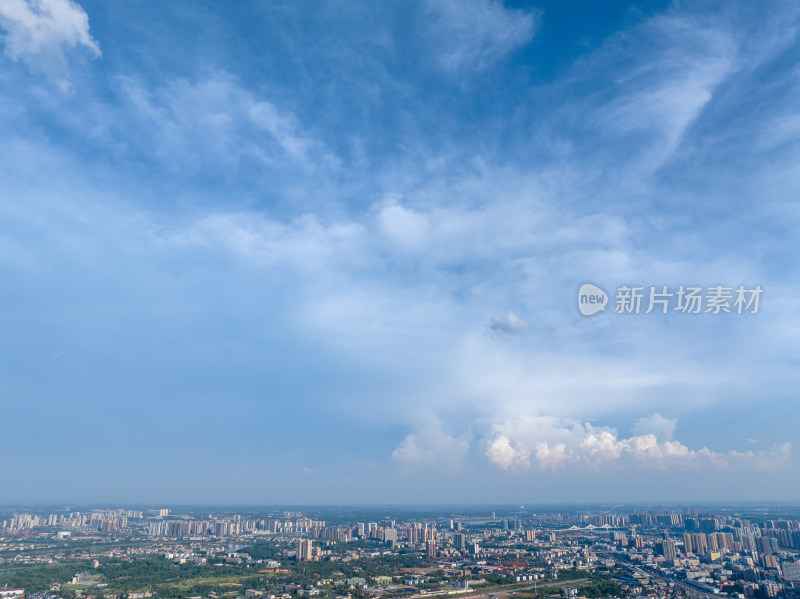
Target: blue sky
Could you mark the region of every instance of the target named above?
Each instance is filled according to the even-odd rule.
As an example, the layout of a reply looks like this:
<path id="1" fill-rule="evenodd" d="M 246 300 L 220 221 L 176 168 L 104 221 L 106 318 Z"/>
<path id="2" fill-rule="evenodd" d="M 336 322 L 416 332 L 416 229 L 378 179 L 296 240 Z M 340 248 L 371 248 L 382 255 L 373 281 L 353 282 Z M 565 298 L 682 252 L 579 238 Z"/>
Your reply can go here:
<path id="1" fill-rule="evenodd" d="M 241 503 L 566 502 L 682 500 L 797 500 L 800 485 L 796 463 L 800 353 L 800 168 L 800 11 L 795 3 L 531 3 L 484 0 L 426 0 L 386 3 L 9 0 L 0 5 L 0 378 L 0 501 Z M 618 286 L 762 286 L 759 314 L 578 314 L 575 292 L 588 280 L 614 295 Z"/>

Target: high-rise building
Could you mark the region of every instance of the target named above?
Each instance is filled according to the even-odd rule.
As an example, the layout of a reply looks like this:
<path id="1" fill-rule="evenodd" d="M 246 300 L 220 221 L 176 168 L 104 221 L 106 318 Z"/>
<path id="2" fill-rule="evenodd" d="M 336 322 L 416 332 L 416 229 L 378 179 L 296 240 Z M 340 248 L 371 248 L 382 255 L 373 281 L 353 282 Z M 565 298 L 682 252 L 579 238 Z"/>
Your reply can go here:
<path id="1" fill-rule="evenodd" d="M 800 581 L 800 562 L 784 562 L 781 564 L 781 568 L 783 575 L 784 579 L 790 581 Z"/>
<path id="2" fill-rule="evenodd" d="M 684 545 L 684 552 L 688 554 L 692 554 L 705 555 L 710 548 L 707 542 L 707 535 L 703 533 L 684 533 L 683 537 Z"/>
<path id="3" fill-rule="evenodd" d="M 384 541 L 392 545 L 392 546 L 396 543 L 397 539 L 397 530 L 394 528 L 386 528 L 383 532 Z"/>
<path id="4" fill-rule="evenodd" d="M 297 561 L 307 561 L 311 559 L 313 554 L 313 542 L 309 539 L 298 539 L 296 546 L 296 557 Z"/>
<path id="5" fill-rule="evenodd" d="M 456 533 L 454 536 L 454 542 L 455 548 L 459 551 L 463 551 L 466 547 L 466 536 L 462 533 Z"/>
<path id="6" fill-rule="evenodd" d="M 427 554 L 428 559 L 433 559 L 437 557 L 437 548 L 435 540 L 429 540 L 426 542 Z"/>
<path id="7" fill-rule="evenodd" d="M 760 553 L 765 554 L 769 554 L 773 553 L 773 539 L 769 537 L 756 537 L 756 543 L 757 549 Z M 775 551 L 777 551 L 777 547 L 774 547 Z M 777 543 L 774 544 L 777 545 Z"/>
<path id="8" fill-rule="evenodd" d="M 436 539 L 436 529 L 433 527 L 428 528 L 426 524 L 424 530 L 424 537 L 425 541 L 433 540 L 434 542 Z"/>
<path id="9" fill-rule="evenodd" d="M 717 518 L 701 518 L 698 522 L 698 526 L 702 531 L 707 532 L 712 532 L 716 531 L 719 527 L 719 522 Z"/>
<path id="10" fill-rule="evenodd" d="M 675 542 L 666 538 L 665 540 L 657 542 L 657 550 L 659 554 L 664 556 L 667 561 L 674 562 L 676 558 L 676 549 Z"/>
<path id="11" fill-rule="evenodd" d="M 413 544 L 420 544 L 423 540 L 423 530 L 419 524 L 415 524 L 409 527 L 409 541 Z"/>

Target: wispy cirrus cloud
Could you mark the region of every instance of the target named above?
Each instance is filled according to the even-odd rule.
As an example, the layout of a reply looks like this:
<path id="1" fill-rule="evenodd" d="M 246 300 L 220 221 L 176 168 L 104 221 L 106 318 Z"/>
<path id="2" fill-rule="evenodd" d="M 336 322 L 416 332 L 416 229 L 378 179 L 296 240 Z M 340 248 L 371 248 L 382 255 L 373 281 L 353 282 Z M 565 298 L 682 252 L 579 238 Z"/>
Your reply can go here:
<path id="1" fill-rule="evenodd" d="M 201 169 L 237 166 L 243 161 L 275 168 L 287 166 L 307 171 L 335 163 L 336 158 L 324 145 L 305 132 L 293 113 L 279 108 L 269 100 L 257 97 L 226 73 L 218 72 L 196 80 L 174 80 L 163 86 L 151 89 L 135 78 L 122 78 L 120 88 L 120 104 L 101 107 L 114 119 L 106 124 L 112 131 L 119 126 L 119 117 L 124 114 L 127 121 L 123 126 L 128 129 L 132 122 L 137 124 L 140 147 L 131 149 L 157 156 L 163 164 L 173 169 L 197 168 Z"/>
<path id="2" fill-rule="evenodd" d="M 15 60 L 22 60 L 33 70 L 42 72 L 65 89 L 69 86 L 67 63 L 67 56 L 70 51 L 82 47 L 94 56 L 101 56 L 100 47 L 90 34 L 88 16 L 81 6 L 72 0 L 6 0 L 0 4 L 0 26 L 5 32 L 2 37 L 5 54 Z"/>
<path id="3" fill-rule="evenodd" d="M 511 52 L 529 42 L 534 36 L 537 14 L 517 9 L 506 8 L 499 0 L 426 0 L 428 17 L 426 24 L 431 43 L 436 50 L 438 65 L 446 71 L 453 72 L 485 69 Z"/>
<path id="4" fill-rule="evenodd" d="M 8 290 L 0 300 L 4 334 L 41 355 L 77 398 L 97 380 L 126 387 L 209 421 L 225 417 L 235 400 L 260 417 L 219 430 L 230 444 L 253 438 L 239 430 L 267 420 L 303 421 L 314 441 L 286 479 L 312 469 L 320 483 L 366 453 L 402 483 L 423 469 L 441 474 L 452 468 L 506 482 L 606 471 L 619 497 L 627 468 L 660 476 L 684 493 L 682 474 L 691 468 L 719 483 L 732 471 L 790 467 L 791 418 L 774 418 L 745 432 L 773 450 L 747 451 L 728 439 L 744 438 L 733 416 L 715 428 L 690 426 L 721 411 L 741 417 L 757 397 L 764 414 L 793 413 L 796 369 L 798 293 L 793 240 L 798 189 L 797 74 L 775 60 L 796 50 L 796 38 L 770 19 L 742 28 L 730 14 L 697 15 L 685 4 L 625 27 L 549 82 L 517 68 L 539 24 L 536 15 L 487 1 L 428 3 L 407 35 L 377 7 L 363 22 L 344 10 L 333 25 L 306 18 L 287 5 L 270 23 L 303 23 L 273 37 L 286 44 L 231 52 L 261 61 L 248 73 L 233 62 L 198 66 L 194 55 L 173 71 L 96 73 L 91 98 L 41 88 L 24 69 L 7 69 L 0 116 L 6 151 L 2 177 L 0 260 Z M 576 286 L 583 281 L 648 284 L 760 282 L 768 289 L 769 304 L 756 319 L 580 318 L 573 305 Z M 43 397 L 54 391 L 28 353 L 5 354 L 20 397 Z M 290 432 L 278 431 L 261 441 L 266 451 L 278 451 Z M 453 93 L 453 78 L 470 74 L 473 94 Z M 434 77 L 417 66 L 421 60 L 455 77 Z M 361 38 L 346 29 L 367 22 Z M 309 39 L 323 39 L 329 60 Z M 328 450 L 346 446 L 336 463 Z M 369 438 L 341 435 L 354 427 Z"/>

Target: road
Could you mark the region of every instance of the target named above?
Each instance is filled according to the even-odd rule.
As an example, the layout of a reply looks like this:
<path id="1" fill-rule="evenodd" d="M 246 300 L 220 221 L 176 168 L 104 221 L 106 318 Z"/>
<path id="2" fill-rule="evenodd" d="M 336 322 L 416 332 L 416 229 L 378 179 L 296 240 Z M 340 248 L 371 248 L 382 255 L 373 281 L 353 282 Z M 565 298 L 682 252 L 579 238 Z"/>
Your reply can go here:
<path id="1" fill-rule="evenodd" d="M 673 583 L 687 594 L 687 596 L 697 599 L 720 599 L 718 595 L 707 593 L 695 588 L 676 578 L 663 576 L 661 573 L 654 569 L 622 558 L 616 554 L 610 554 L 606 553 L 602 554 L 598 553 L 598 557 L 605 559 L 612 559 L 623 567 L 639 569 L 647 575 L 653 578 L 657 578 L 666 583 Z"/>
<path id="2" fill-rule="evenodd" d="M 427 595 L 432 599 L 443 598 L 450 598 L 459 599 L 463 597 L 470 599 L 510 599 L 511 596 L 522 591 L 527 591 L 549 587 L 568 587 L 582 583 L 591 580 L 589 577 L 576 579 L 555 581 L 551 582 L 537 582 L 529 584 L 516 583 L 512 585 L 505 585 L 501 587 L 492 587 L 489 589 L 482 589 L 467 593 L 461 593 L 452 595 L 438 594 Z M 420 595 L 414 595 L 400 599 L 419 599 Z"/>

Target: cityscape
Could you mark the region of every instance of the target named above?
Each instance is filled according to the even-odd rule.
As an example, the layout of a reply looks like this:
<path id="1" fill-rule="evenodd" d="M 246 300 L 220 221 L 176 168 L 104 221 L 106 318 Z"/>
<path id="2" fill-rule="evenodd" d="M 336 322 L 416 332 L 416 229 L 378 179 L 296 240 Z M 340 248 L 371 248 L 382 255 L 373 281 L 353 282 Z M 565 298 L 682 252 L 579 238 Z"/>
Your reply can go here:
<path id="1" fill-rule="evenodd" d="M 0 522 L 0 590 L 4 599 L 142 599 L 146 597 L 181 597 L 205 599 L 286 599 L 305 596 L 325 598 L 402 598 L 462 596 L 499 599 L 591 598 L 650 599 L 727 597 L 737 599 L 800 597 L 800 511 L 787 506 L 708 506 L 701 508 L 618 506 L 378 507 L 223 510 L 211 508 L 101 509 L 67 507 L 49 510 L 5 511 Z"/>
<path id="2" fill-rule="evenodd" d="M 64 508 L 51 511 L 5 512 L 0 531 L 0 587 L 5 599 L 27 596 L 39 599 L 141 599 L 145 597 L 188 597 L 206 599 L 290 598 L 304 596 L 341 598 L 446 596 L 543 598 L 560 596 L 565 599 L 607 597 L 645 599 L 729 597 L 748 598 L 797 597 L 800 590 L 800 522 L 797 509 L 778 506 L 710 506 L 703 509 L 604 507 L 572 507 L 510 508 L 506 506 L 487 511 L 474 507 L 318 508 L 298 510 L 217 511 L 192 509 L 88 509 Z"/>

